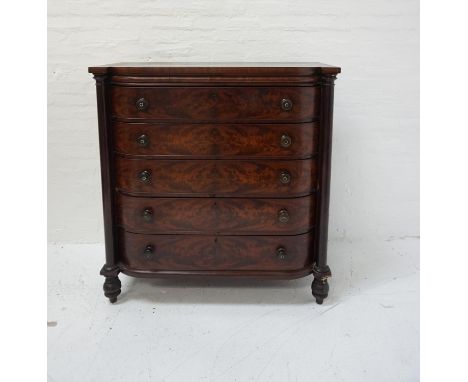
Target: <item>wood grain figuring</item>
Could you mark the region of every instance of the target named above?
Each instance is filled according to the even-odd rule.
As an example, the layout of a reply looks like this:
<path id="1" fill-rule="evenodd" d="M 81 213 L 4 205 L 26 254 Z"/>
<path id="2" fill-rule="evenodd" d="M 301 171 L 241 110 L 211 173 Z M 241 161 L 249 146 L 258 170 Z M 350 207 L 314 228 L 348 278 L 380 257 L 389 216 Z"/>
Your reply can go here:
<path id="1" fill-rule="evenodd" d="M 260 234 L 264 235 L 291 234 L 298 234 L 310 231 L 314 221 L 314 196 L 288 199 L 198 198 L 146 198 L 117 195 L 118 222 L 125 230 L 137 233 L 160 234 L 185 234 L 190 233 L 232 235 L 239 235 Z M 285 223 L 279 220 L 280 211 L 286 211 L 289 220 Z"/>
<path id="2" fill-rule="evenodd" d="M 220 271 L 241 270 L 287 271 L 304 269 L 310 265 L 310 259 L 308 255 L 312 242 L 312 235 L 308 234 L 293 236 L 220 236 L 188 235 L 145 235 L 122 232 L 120 236 L 121 262 L 127 269 L 156 271 L 167 270 L 216 270 Z M 286 255 L 284 259 L 280 259 L 277 254 L 278 247 L 285 247 Z M 145 248 L 149 245 L 153 246 L 155 252 L 150 255 L 145 254 Z"/>
<path id="3" fill-rule="evenodd" d="M 310 122 L 319 115 L 320 87 L 129 87 L 111 86 L 111 108 L 113 116 L 136 120 L 183 121 L 200 122 L 205 121 L 230 122 L 253 122 L 257 121 L 268 122 Z M 148 108 L 142 111 L 137 109 L 136 105 L 137 99 L 145 98 L 148 102 Z M 293 102 L 293 108 L 289 111 L 284 111 L 281 106 L 281 101 L 286 98 Z"/>
<path id="4" fill-rule="evenodd" d="M 307 195 L 314 191 L 316 180 L 316 161 L 311 159 L 305 160 L 274 161 L 262 160 L 245 160 L 241 161 L 229 160 L 157 160 L 116 158 L 117 174 L 116 184 L 119 189 L 127 193 L 132 193 L 144 196 L 223 196 L 240 197 L 244 196 L 257 197 L 290 197 Z M 151 180 L 148 184 L 139 180 L 138 174 L 147 170 L 151 175 Z M 280 174 L 286 170 L 292 176 L 289 184 L 280 183 Z"/>
<path id="5" fill-rule="evenodd" d="M 331 274 L 327 259 L 334 81 L 341 68 L 317 63 L 122 63 L 88 68 L 96 78 L 106 253 L 106 262 L 99 273 L 105 277 L 104 294 L 113 303 L 121 292 L 120 272 L 137 277 L 188 276 L 192 275 L 290 279 L 313 274 L 312 293 L 319 305 L 328 295 L 328 278 Z"/>
<path id="6" fill-rule="evenodd" d="M 232 159 L 245 158 L 293 159 L 303 159 L 312 157 L 317 151 L 319 127 L 319 123 L 279 124 L 227 124 L 223 125 L 213 124 L 129 123 L 115 122 L 113 126 L 115 138 L 114 146 L 115 152 L 135 156 L 149 156 L 178 159 L 187 158 L 228 158 Z M 291 143 L 289 147 L 283 147 L 280 140 L 284 134 L 291 138 Z M 136 142 L 143 134 L 148 138 L 148 143 L 145 147 Z"/>

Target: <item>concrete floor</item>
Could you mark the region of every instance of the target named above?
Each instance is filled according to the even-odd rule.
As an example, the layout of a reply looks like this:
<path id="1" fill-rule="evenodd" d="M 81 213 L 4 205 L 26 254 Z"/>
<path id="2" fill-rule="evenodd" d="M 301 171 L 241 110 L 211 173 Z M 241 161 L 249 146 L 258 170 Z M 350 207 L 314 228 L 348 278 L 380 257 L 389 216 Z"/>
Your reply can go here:
<path id="1" fill-rule="evenodd" d="M 314 303 L 310 291 L 311 277 L 290 281 L 184 280 L 153 280 L 135 279 L 122 275 L 122 292 L 117 303 L 112 306 L 104 296 L 102 290 L 103 278 L 98 274 L 104 258 L 103 245 L 83 245 L 49 246 L 48 323 L 48 381 L 55 382 L 120 381 L 124 382 L 165 381 L 189 382 L 196 381 L 347 381 L 419 381 L 419 240 L 415 238 L 389 238 L 381 241 L 351 242 L 330 242 L 329 263 L 333 272 L 329 297 L 321 307 Z"/>

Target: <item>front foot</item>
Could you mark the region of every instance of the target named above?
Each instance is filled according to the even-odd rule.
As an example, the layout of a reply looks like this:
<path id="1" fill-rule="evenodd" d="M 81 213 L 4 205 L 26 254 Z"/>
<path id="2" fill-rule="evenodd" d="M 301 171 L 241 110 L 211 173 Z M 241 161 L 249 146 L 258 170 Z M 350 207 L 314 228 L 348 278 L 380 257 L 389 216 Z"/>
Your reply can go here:
<path id="1" fill-rule="evenodd" d="M 311 288 L 312 288 L 312 293 L 315 298 L 318 304 L 322 304 L 324 299 L 328 297 L 329 287 L 327 280 L 331 275 L 330 269 L 328 265 L 320 267 L 319 268 L 315 263 L 312 270 L 314 277 Z"/>
<path id="2" fill-rule="evenodd" d="M 104 265 L 100 272 L 101 275 L 105 276 L 105 281 L 103 287 L 104 293 L 111 303 L 115 303 L 117 301 L 117 297 L 121 292 L 121 282 L 118 277 L 120 271 L 117 266 L 112 266 Z"/>

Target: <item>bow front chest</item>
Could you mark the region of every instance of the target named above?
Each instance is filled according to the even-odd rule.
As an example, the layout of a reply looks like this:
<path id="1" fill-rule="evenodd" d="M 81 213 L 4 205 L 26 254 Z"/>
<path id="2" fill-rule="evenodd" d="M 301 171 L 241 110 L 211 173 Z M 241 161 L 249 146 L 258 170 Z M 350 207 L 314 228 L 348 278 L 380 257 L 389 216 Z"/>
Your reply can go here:
<path id="1" fill-rule="evenodd" d="M 318 63 L 280 64 L 212 64 L 122 63 L 88 68 L 96 80 L 106 255 L 106 261 L 100 273 L 105 277 L 104 294 L 114 303 L 121 291 L 120 272 L 134 277 L 154 277 L 180 275 L 218 276 L 291 279 L 313 274 L 312 293 L 319 304 L 328 294 L 327 239 L 334 81 L 341 68 Z"/>

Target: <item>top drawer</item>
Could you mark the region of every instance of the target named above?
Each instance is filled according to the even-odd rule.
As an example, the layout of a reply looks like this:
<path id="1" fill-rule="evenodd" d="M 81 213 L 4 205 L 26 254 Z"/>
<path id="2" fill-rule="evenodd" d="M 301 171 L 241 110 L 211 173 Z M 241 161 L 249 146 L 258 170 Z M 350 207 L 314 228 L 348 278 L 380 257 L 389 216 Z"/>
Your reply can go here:
<path id="1" fill-rule="evenodd" d="M 163 121 L 204 121 L 237 122 L 262 121 L 267 122 L 310 122 L 319 114 L 319 87 L 126 87 L 112 86 L 111 91 L 111 112 L 116 117 L 137 120 L 149 119 Z"/>

